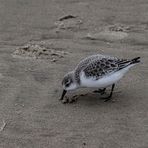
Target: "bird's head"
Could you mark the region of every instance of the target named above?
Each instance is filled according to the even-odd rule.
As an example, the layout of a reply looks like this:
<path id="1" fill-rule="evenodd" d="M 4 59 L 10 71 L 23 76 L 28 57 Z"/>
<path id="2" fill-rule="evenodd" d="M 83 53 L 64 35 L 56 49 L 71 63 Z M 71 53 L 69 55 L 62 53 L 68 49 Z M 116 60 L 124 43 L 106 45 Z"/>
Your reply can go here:
<path id="1" fill-rule="evenodd" d="M 73 71 L 68 73 L 64 76 L 64 77 L 62 81 L 63 93 L 61 99 L 62 101 L 67 91 L 71 90 L 75 90 L 78 86 L 75 80 L 74 76 L 74 72 Z"/>
<path id="2" fill-rule="evenodd" d="M 74 78 L 74 72 L 73 71 L 68 73 L 64 76 L 64 77 L 62 81 L 62 83 L 63 89 L 68 91 L 69 90 L 73 90 L 77 88 L 77 86 L 76 82 Z"/>

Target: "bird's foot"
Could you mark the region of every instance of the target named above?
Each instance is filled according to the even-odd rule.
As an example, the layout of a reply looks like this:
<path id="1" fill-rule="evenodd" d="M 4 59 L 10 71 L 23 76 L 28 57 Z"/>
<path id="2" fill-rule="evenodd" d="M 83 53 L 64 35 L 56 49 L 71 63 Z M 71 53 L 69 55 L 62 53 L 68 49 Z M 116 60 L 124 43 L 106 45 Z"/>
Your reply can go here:
<path id="1" fill-rule="evenodd" d="M 113 98 L 109 96 L 105 98 L 104 97 L 104 102 L 107 102 L 111 100 Z"/>

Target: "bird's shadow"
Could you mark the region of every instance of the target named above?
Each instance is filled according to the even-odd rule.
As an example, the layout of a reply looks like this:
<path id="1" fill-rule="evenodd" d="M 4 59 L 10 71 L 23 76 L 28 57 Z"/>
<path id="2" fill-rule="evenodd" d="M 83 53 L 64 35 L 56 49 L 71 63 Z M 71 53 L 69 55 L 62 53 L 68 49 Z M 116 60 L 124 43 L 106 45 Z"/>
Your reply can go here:
<path id="1" fill-rule="evenodd" d="M 76 95 L 70 95 L 67 97 L 71 99 L 76 97 L 76 100 L 72 102 L 67 102 L 64 104 L 73 104 L 78 103 L 82 105 L 88 106 L 92 106 L 104 104 L 113 103 L 117 100 L 114 99 L 117 98 L 119 92 L 115 92 L 113 95 L 113 96 L 110 101 L 105 102 L 105 98 L 109 95 L 109 92 L 106 93 L 102 95 L 98 93 L 89 92 L 87 93 L 83 93 Z"/>

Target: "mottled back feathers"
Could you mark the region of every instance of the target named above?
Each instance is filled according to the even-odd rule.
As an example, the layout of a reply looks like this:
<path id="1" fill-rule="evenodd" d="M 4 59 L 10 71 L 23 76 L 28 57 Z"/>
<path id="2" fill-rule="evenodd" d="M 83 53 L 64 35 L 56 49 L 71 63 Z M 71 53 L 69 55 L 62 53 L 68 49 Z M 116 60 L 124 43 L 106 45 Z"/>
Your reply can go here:
<path id="1" fill-rule="evenodd" d="M 112 57 L 104 55 L 97 54 L 97 55 L 90 56 L 81 61 L 77 66 L 75 70 L 75 78 L 78 84 L 79 83 L 80 85 L 80 74 L 82 71 L 84 72 L 86 77 L 92 77 L 96 79 L 96 80 L 99 79 L 104 76 L 115 72 L 118 71 L 123 68 L 128 66 L 131 62 L 131 60 L 124 59 L 120 59 L 115 57 Z"/>

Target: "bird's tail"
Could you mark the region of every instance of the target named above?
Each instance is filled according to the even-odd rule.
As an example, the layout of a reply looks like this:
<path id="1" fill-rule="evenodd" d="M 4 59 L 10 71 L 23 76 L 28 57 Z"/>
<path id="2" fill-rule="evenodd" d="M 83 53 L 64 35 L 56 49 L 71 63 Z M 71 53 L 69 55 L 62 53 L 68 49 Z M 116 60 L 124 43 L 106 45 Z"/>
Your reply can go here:
<path id="1" fill-rule="evenodd" d="M 131 60 L 128 60 L 122 61 L 118 63 L 119 69 L 119 70 L 129 66 L 130 65 L 134 65 L 140 62 L 140 57 L 137 57 Z"/>
<path id="2" fill-rule="evenodd" d="M 135 64 L 140 62 L 140 57 L 135 57 L 137 58 L 132 59 L 130 63 L 131 64 Z"/>

